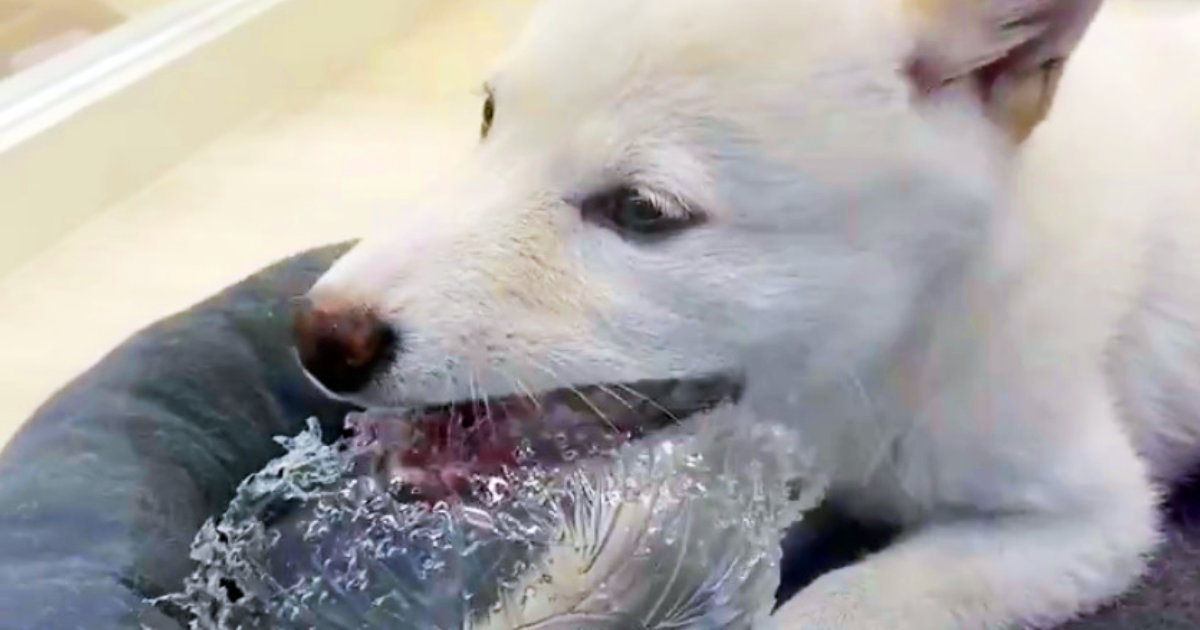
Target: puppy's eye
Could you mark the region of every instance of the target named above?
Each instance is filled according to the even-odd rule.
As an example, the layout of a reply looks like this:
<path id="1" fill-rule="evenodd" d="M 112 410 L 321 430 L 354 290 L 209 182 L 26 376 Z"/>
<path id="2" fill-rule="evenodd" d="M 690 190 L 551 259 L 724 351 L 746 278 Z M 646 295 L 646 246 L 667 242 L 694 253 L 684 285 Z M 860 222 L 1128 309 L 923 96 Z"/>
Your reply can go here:
<path id="1" fill-rule="evenodd" d="M 615 190 L 591 196 L 584 201 L 581 207 L 585 219 L 613 228 L 626 235 L 635 236 L 664 236 L 680 231 L 697 224 L 700 220 L 696 216 L 684 213 L 674 214 L 665 211 L 654 202 L 632 188 L 622 187 Z"/>
<path id="2" fill-rule="evenodd" d="M 481 129 L 481 139 L 486 139 L 490 132 L 493 122 L 495 114 L 495 100 L 493 95 L 488 94 L 483 106 Z"/>

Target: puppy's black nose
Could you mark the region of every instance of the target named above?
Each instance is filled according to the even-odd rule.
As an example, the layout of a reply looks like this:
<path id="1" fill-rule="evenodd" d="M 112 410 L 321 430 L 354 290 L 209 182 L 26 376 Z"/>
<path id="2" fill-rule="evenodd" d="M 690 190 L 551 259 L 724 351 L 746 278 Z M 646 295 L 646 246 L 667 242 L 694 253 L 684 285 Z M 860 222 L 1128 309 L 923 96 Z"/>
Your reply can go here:
<path id="1" fill-rule="evenodd" d="M 307 299 L 298 308 L 293 320 L 293 339 L 302 365 L 311 375 L 331 392 L 345 394 L 356 392 L 364 388 L 378 371 L 393 359 L 399 340 L 395 331 L 368 309 L 355 306 L 316 302 Z"/>

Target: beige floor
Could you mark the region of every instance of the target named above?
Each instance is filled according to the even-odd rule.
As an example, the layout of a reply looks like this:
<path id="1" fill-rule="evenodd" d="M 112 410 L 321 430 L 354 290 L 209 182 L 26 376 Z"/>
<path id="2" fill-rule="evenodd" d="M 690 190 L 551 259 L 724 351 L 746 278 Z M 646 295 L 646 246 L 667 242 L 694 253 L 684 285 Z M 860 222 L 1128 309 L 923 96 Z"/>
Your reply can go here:
<path id="1" fill-rule="evenodd" d="M 27 265 L 0 281 L 0 445 L 41 401 L 131 333 L 154 320 L 186 306 L 274 260 L 307 247 L 361 235 L 390 213 L 399 212 L 404 200 L 429 179 L 451 167 L 476 141 L 480 103 L 479 89 L 489 62 L 523 21 L 533 0 L 436 0 L 425 13 L 415 33 L 388 47 L 317 101 L 294 111 L 265 115 L 225 137 L 132 198 L 108 210 Z"/>

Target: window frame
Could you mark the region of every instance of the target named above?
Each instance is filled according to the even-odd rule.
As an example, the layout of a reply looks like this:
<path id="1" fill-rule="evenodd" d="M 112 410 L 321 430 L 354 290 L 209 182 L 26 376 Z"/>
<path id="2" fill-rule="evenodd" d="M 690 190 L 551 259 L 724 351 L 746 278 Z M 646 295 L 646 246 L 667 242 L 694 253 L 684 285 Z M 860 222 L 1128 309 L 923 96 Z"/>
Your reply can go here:
<path id="1" fill-rule="evenodd" d="M 377 47 L 410 27 L 427 0 L 175 0 L 0 82 L 0 277 L 10 272 L 98 212 L 137 190 L 251 116 L 301 102 L 365 59 Z"/>

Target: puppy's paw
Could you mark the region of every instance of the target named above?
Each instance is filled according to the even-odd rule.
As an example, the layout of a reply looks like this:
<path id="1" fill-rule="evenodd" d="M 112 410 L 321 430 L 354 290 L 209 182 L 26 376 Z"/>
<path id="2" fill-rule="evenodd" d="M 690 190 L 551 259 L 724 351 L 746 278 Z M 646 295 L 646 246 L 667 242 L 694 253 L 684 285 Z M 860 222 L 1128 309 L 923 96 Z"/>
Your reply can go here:
<path id="1" fill-rule="evenodd" d="M 763 630 L 952 630 L 960 627 L 955 621 L 951 609 L 930 602 L 906 601 L 897 594 L 910 591 L 902 584 L 888 583 L 905 577 L 901 576 L 885 577 L 866 563 L 832 572 L 820 578 L 786 603 L 769 618 Z"/>

